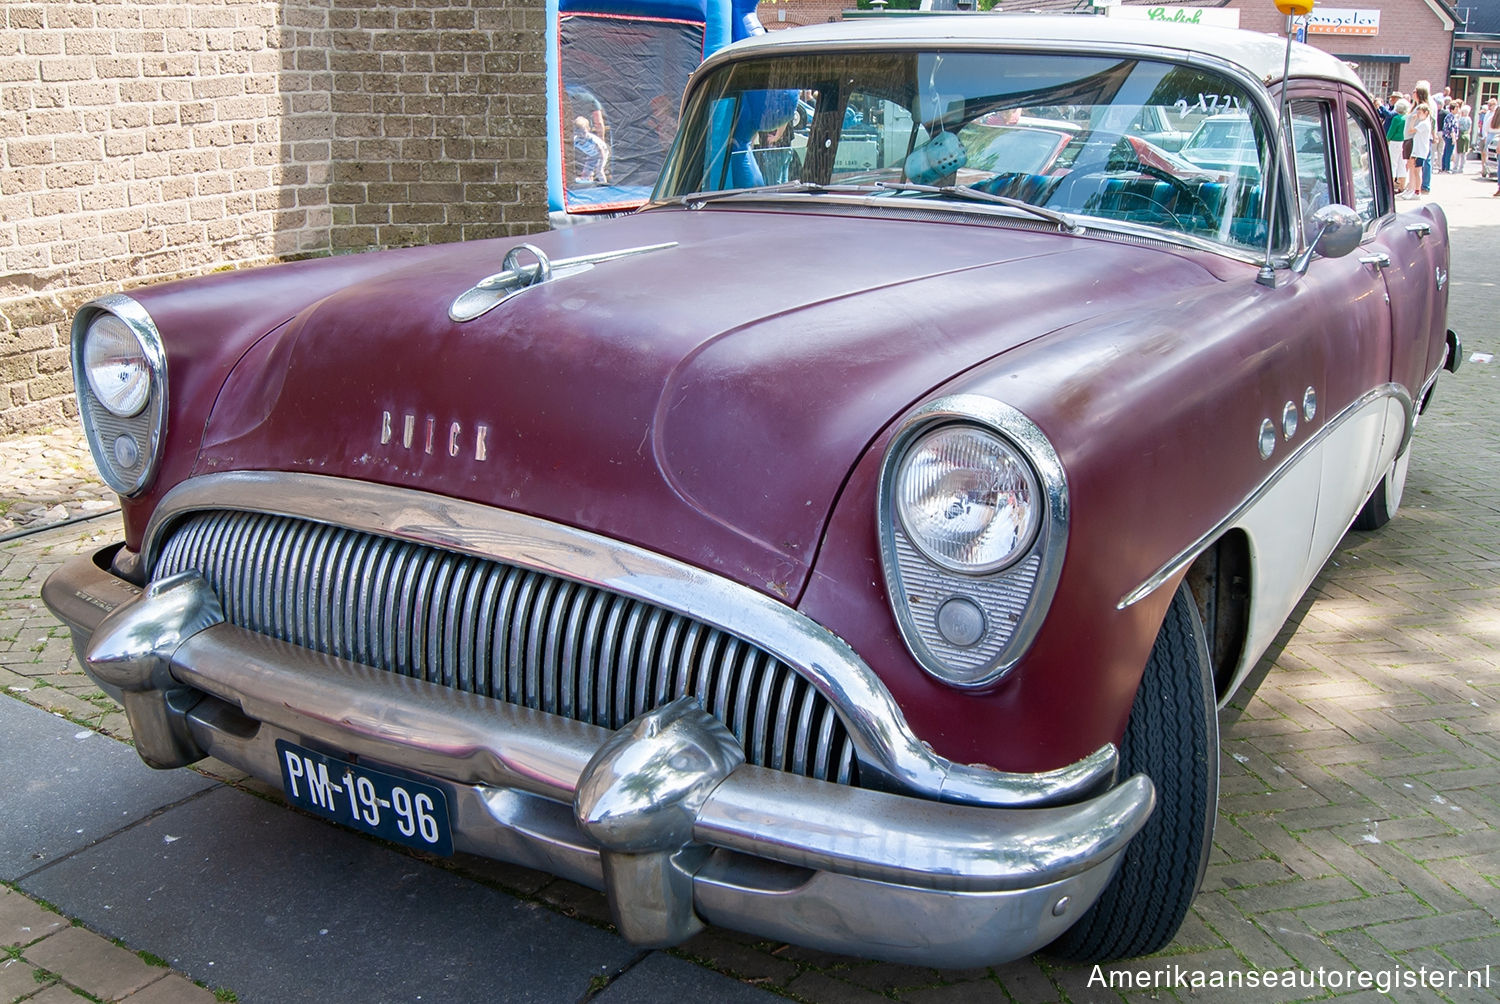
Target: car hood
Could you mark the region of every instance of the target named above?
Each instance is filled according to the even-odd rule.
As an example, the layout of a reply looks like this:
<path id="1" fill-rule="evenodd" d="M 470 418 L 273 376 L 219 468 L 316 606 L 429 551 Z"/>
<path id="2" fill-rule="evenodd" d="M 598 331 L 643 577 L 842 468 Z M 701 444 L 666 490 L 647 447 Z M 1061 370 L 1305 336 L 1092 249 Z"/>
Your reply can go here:
<path id="1" fill-rule="evenodd" d="M 868 446 L 898 416 L 937 386 L 1025 341 L 1214 279 L 1187 256 L 1113 240 L 1071 237 L 1012 225 L 747 211 L 717 207 L 698 211 L 660 211 L 529 239 L 553 259 L 671 243 L 528 288 L 473 321 L 455 322 L 447 314 L 453 299 L 499 268 L 507 242 L 472 243 L 332 292 L 262 339 L 233 370 L 211 413 L 195 473 L 240 469 L 305 471 L 411 487 L 504 507 L 651 547 L 786 599 L 799 592 L 845 478 Z"/>

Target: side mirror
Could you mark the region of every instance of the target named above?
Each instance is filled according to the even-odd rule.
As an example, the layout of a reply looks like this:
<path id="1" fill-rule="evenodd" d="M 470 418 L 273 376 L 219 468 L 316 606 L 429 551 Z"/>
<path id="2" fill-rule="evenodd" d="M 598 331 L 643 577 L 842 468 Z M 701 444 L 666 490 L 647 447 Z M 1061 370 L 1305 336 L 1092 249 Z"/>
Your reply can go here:
<path id="1" fill-rule="evenodd" d="M 1341 204 L 1329 204 L 1318 209 L 1311 216 L 1311 229 L 1316 235 L 1311 244 L 1292 265 L 1293 270 L 1299 274 L 1304 274 L 1314 253 L 1326 258 L 1336 258 L 1348 255 L 1359 245 L 1364 233 L 1364 220 L 1355 210 Z"/>
<path id="2" fill-rule="evenodd" d="M 1319 209 L 1312 216 L 1317 235 L 1313 243 L 1314 250 L 1321 256 L 1327 258 L 1337 258 L 1350 254 L 1359 244 L 1364 234 L 1364 220 L 1355 210 L 1341 204 L 1330 204 Z"/>

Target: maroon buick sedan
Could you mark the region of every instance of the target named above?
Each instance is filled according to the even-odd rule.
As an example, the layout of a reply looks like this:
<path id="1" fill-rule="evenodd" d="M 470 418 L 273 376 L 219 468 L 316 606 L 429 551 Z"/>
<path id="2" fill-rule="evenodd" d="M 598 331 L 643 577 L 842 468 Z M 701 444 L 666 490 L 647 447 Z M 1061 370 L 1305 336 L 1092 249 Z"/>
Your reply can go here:
<path id="1" fill-rule="evenodd" d="M 1095 960 L 1153 952 L 1172 940 L 1201 882 L 1217 814 L 1217 707 L 1242 683 L 1346 530 L 1378 528 L 1397 511 L 1417 419 L 1459 342 L 1446 328 L 1448 227 L 1436 205 L 1397 209 L 1380 121 L 1360 82 L 1333 56 L 1255 33 L 1102 19 L 972 16 L 864 20 L 758 37 L 715 54 L 691 78 L 676 141 L 648 206 L 630 216 L 533 238 L 370 253 L 134 289 L 84 305 L 71 335 L 79 403 L 97 464 L 124 502 L 124 541 L 60 569 L 44 589 L 89 673 L 126 707 L 141 757 L 164 769 L 212 756 L 281 786 L 289 804 L 422 851 L 504 858 L 604 890 L 622 936 L 641 945 L 673 945 L 708 923 L 844 953 L 956 968 L 989 964 L 1040 950 Z M 1219 140 L 1168 152 L 1150 137 L 1194 134 L 1208 122 Z"/>

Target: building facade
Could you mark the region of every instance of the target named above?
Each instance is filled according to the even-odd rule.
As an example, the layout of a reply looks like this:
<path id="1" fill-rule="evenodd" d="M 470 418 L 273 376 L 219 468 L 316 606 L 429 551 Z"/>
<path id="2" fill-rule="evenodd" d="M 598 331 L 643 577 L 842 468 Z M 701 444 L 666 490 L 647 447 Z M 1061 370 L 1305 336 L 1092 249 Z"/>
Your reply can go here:
<path id="1" fill-rule="evenodd" d="M 1395 90 L 1410 93 L 1419 81 L 1428 81 L 1434 93 L 1446 86 L 1454 33 L 1461 21 L 1457 12 L 1443 0 L 1358 0 L 1363 5 L 1357 8 L 1316 7 L 1305 29 L 1305 41 L 1350 63 L 1372 94 L 1382 98 Z M 1241 28 L 1279 34 L 1285 33 L 1286 18 L 1264 0 L 1230 0 L 1225 6 L 1239 11 Z"/>
<path id="2" fill-rule="evenodd" d="M 1462 96 L 1477 108 L 1494 98 L 1500 98 L 1500 0 L 1478 0 L 1457 8 L 1462 20 L 1455 34 L 1449 80 L 1454 93 Z"/>

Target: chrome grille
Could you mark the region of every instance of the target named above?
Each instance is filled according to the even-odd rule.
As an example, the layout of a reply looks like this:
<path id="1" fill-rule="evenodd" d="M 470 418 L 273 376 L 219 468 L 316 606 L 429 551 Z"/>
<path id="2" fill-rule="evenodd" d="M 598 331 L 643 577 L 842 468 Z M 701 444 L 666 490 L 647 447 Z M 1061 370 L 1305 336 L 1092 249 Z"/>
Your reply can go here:
<path id="1" fill-rule="evenodd" d="M 163 547 L 154 574 L 159 579 L 191 568 L 201 573 L 219 596 L 227 619 L 238 626 L 369 666 L 613 729 L 672 699 L 691 693 L 736 735 L 750 763 L 841 783 L 855 783 L 853 747 L 843 723 L 828 700 L 789 666 L 743 639 L 658 606 L 575 581 L 406 541 L 280 516 L 217 511 L 196 514 L 178 525 Z"/>

